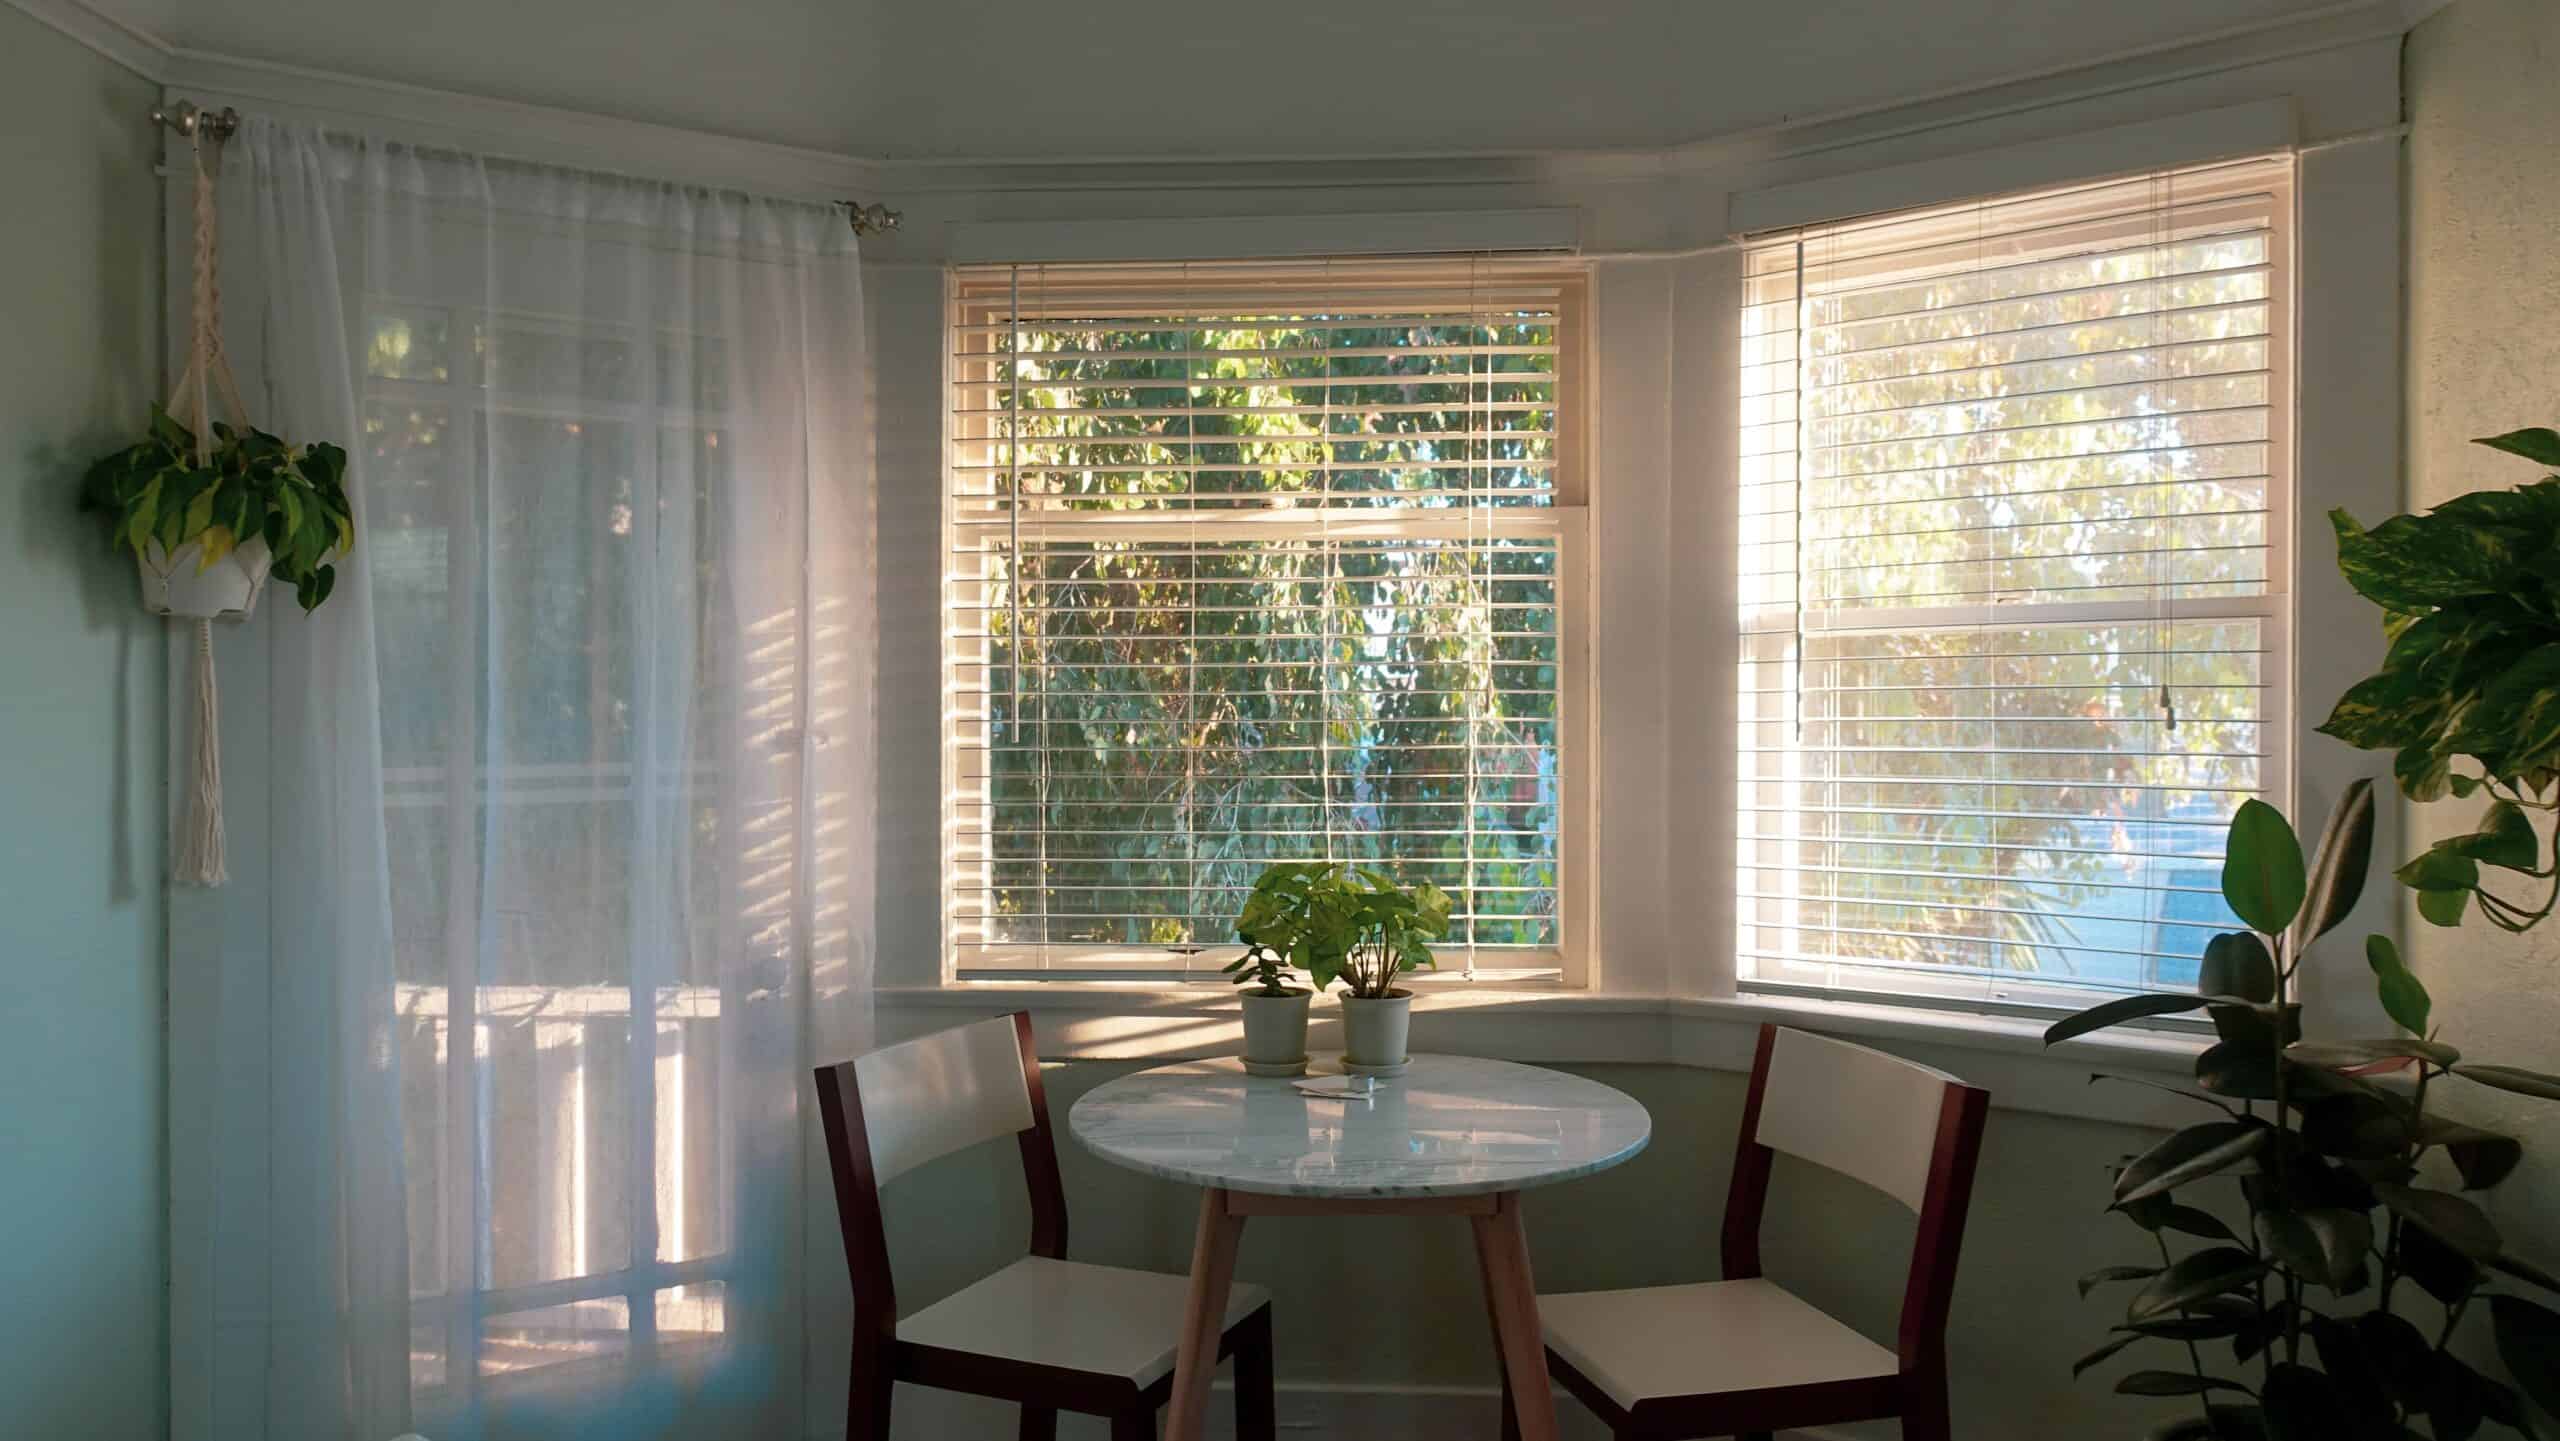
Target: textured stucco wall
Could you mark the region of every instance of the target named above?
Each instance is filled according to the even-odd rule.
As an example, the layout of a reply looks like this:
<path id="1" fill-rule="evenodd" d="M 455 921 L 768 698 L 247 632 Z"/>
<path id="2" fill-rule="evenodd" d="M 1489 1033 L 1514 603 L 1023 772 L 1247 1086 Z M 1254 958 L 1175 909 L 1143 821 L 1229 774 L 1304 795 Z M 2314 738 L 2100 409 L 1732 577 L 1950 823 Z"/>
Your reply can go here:
<path id="1" fill-rule="evenodd" d="M 2560 106 L 2554 106 L 2554 66 L 2560 66 L 2560 5 L 2551 0 L 2458 0 L 2413 31 L 2406 52 L 2405 88 L 2413 126 L 2407 150 L 2409 293 L 2408 504 L 2422 508 L 2474 489 L 2507 486 L 2536 478 L 2531 466 L 2470 445 L 2469 439 L 2525 426 L 2560 424 Z M 2515 938 L 2475 921 L 2453 932 L 2413 920 L 2408 927 L 2414 966 L 2433 994 L 2446 1035 L 2473 1057 L 2560 1070 L 2560 924 Z M 2514 1247 L 2547 1263 L 2560 1260 L 2560 1107 L 2459 1084 L 2447 1089 L 2472 1118 L 2525 1138 L 2527 1166 L 2497 1193 L 2493 1213 Z M 2449 802 L 2415 809 L 2410 850 L 2469 827 L 2473 804 Z"/>

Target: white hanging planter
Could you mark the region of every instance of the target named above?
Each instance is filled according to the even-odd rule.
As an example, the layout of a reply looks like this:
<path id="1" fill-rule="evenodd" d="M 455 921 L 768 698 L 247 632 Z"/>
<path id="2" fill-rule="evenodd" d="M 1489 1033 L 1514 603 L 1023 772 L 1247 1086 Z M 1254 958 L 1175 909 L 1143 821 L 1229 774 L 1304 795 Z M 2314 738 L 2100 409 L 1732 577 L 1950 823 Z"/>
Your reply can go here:
<path id="1" fill-rule="evenodd" d="M 174 555 L 167 554 L 155 540 L 137 560 L 144 607 L 154 614 L 175 618 L 245 620 L 253 613 L 270 572 L 271 554 L 263 538 L 251 538 L 208 566 L 204 564 L 202 543 L 193 540 L 180 546 Z"/>

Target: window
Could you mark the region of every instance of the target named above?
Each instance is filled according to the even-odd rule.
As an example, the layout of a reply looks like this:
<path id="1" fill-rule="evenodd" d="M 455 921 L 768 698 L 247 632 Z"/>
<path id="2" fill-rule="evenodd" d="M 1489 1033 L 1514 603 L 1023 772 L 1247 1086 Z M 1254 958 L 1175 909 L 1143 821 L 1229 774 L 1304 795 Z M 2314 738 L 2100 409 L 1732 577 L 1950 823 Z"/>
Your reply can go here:
<path id="1" fill-rule="evenodd" d="M 412 1383 L 441 1409 L 526 1372 L 712 1344 L 724 1334 L 733 1186 L 726 1039 L 738 1025 L 719 978 L 722 866 L 683 867 L 684 903 L 652 908 L 632 826 L 641 811 L 647 722 L 633 698 L 670 642 L 666 626 L 690 626 L 697 674 L 722 674 L 723 624 L 691 587 L 711 588 L 731 475 L 728 346 L 720 337 L 551 315 L 374 299 L 366 307 L 362 419 L 378 640 L 412 1290 Z M 723 828 L 714 743 L 701 726 L 691 758 L 656 759 L 691 788 L 681 826 L 711 837 Z M 691 935 L 652 934 L 666 915 L 685 916 Z M 657 611 L 632 600 L 651 583 Z"/>
<path id="2" fill-rule="evenodd" d="M 1578 939 L 1575 842 L 1581 464 L 1576 419 L 1583 277 L 1555 263 L 1489 260 L 987 267 L 954 272 L 946 613 L 946 933 L 953 974 L 1208 973 L 1233 954 L 1232 921 L 1258 870 L 1275 859 L 1334 859 L 1440 885 L 1458 899 L 1443 971 L 1564 971 Z"/>
<path id="3" fill-rule="evenodd" d="M 2079 1004 L 2091 991 L 2189 987 L 2209 935 L 2236 926 L 2218 892 L 2224 822 L 2244 798 L 2285 795 L 2291 292 L 2289 158 L 2159 174 L 1758 237 L 1747 247 L 1743 347 L 1737 957 L 1747 988 L 1867 992 L 1989 1007 Z"/>

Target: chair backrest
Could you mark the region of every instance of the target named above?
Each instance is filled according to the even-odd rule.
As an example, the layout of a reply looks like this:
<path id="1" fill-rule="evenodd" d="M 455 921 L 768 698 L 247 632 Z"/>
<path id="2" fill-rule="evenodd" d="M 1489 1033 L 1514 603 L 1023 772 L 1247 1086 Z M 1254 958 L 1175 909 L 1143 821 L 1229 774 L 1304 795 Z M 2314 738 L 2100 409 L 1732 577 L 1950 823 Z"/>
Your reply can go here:
<path id="1" fill-rule="evenodd" d="M 1798 1030 L 1770 1027 L 1774 1034 L 1760 1091 L 1760 1107 L 1754 1139 L 1763 1146 L 1818 1164 L 1889 1194 L 1915 1212 L 1921 1210 L 1934 1158 L 1946 1087 L 1964 1085 L 1957 1077 L 1868 1048 Z"/>
<path id="2" fill-rule="evenodd" d="M 1017 1138 L 1032 1203 L 1034 1255 L 1065 1257 L 1067 1214 L 1029 1014 L 1020 1011 L 886 1047 L 849 1062 L 817 1067 L 814 1078 L 828 1150 L 859 1327 L 883 1337 L 894 1335 L 896 1307 L 880 1199 L 880 1187 L 930 1160 L 1009 1134 Z"/>
<path id="3" fill-rule="evenodd" d="M 1906 1370 L 1921 1366 L 1943 1350 L 1943 1335 L 1988 1105 L 1988 1094 L 1948 1074 L 1870 1049 L 1792 1029 L 1762 1026 L 1725 1217 L 1722 1251 L 1729 1280 L 1760 1276 L 1759 1238 L 1774 1155 L 1782 1152 L 1870 1185 L 1918 1213 L 1919 1220 L 1900 1324 L 1900 1357 Z"/>
<path id="4" fill-rule="evenodd" d="M 877 1050 L 849 1063 L 856 1077 L 876 1184 L 885 1185 L 923 1163 L 997 1137 L 1017 1134 L 1033 1126 L 1030 1091 L 1013 1017 L 999 1017 L 950 1029 Z"/>

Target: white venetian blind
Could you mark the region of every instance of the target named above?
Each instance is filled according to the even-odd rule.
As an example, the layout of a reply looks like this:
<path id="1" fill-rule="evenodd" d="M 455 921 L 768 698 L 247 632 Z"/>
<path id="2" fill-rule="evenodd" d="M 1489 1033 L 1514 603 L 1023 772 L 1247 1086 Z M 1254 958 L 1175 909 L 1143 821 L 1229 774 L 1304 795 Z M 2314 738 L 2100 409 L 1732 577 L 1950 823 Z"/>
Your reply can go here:
<path id="1" fill-rule="evenodd" d="M 1739 968 L 1747 985 L 1897 993 L 1994 1004 L 2063 1004 L 2076 989 L 2190 986 L 2204 941 L 2233 922 L 2217 890 L 2224 824 L 2243 798 L 2282 791 L 2285 510 L 2290 458 L 2290 159 L 2280 157 L 2026 194 L 1756 238 L 1745 255 L 1739 849 Z"/>
<path id="2" fill-rule="evenodd" d="M 1256 874 L 1272 860 L 1335 859 L 1442 886 L 1458 900 L 1449 956 L 1506 967 L 1554 965 L 1563 947 L 1569 573 L 1580 480 L 1573 420 L 1581 276 L 1549 262 L 1363 260 L 1333 263 L 977 267 L 955 273 L 947 637 L 947 938 L 960 973 L 1210 968 L 1234 952 L 1231 923 Z"/>

